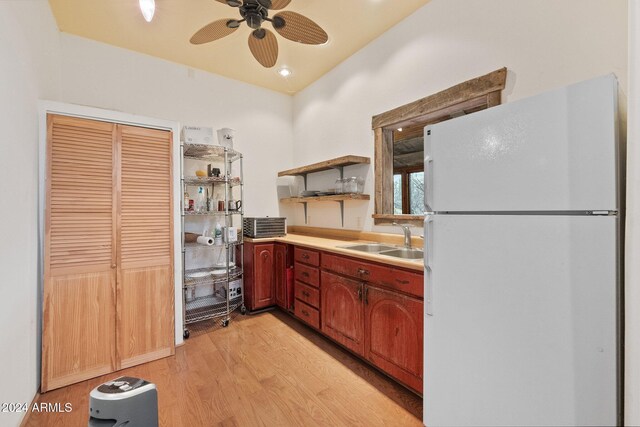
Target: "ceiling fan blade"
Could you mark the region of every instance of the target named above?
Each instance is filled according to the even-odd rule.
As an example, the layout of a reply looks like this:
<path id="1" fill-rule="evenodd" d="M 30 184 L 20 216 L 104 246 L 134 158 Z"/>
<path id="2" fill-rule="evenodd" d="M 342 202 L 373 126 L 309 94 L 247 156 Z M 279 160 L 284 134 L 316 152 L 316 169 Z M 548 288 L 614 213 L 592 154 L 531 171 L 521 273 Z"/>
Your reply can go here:
<path id="1" fill-rule="evenodd" d="M 230 19 L 223 19 L 221 20 L 213 21 L 200 29 L 191 37 L 190 42 L 193 44 L 197 45 L 213 41 L 224 37 L 232 33 L 237 30 L 237 27 L 231 28 L 227 27 L 227 22 L 236 20 Z"/>
<path id="2" fill-rule="evenodd" d="M 288 6 L 291 1 L 292 0 L 272 0 L 272 5 L 270 9 L 275 10 L 279 10 L 284 8 Z"/>
<path id="3" fill-rule="evenodd" d="M 234 7 L 238 7 L 242 5 L 242 1 L 240 0 L 236 0 L 231 2 L 231 4 L 226 1 L 228 0 L 217 0 L 218 2 Z"/>
<path id="4" fill-rule="evenodd" d="M 274 28 L 280 35 L 295 42 L 314 45 L 323 44 L 328 41 L 328 35 L 320 26 L 308 18 L 295 12 L 286 11 L 281 12 L 274 16 Z M 285 25 L 281 25 L 283 21 Z M 277 20 L 278 25 L 275 25 Z"/>
<path id="5" fill-rule="evenodd" d="M 274 66 L 278 57 L 278 46 L 276 37 L 273 33 L 266 29 L 258 29 L 250 34 L 248 42 L 251 52 L 257 61 L 265 68 L 270 68 Z"/>

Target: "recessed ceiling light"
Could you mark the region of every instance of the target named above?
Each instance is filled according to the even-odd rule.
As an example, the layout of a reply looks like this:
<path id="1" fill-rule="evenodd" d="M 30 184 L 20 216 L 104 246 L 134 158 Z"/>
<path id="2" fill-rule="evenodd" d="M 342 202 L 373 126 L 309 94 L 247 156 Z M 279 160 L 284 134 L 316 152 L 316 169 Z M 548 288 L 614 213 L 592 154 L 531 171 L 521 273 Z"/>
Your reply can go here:
<path id="1" fill-rule="evenodd" d="M 398 130 L 396 131 L 402 132 L 403 130 L 403 128 L 401 127 L 396 129 Z"/>
<path id="2" fill-rule="evenodd" d="M 153 18 L 155 10 L 155 0 L 139 0 L 139 6 L 143 15 L 144 19 L 148 22 L 152 22 L 151 21 Z"/>
<path id="3" fill-rule="evenodd" d="M 287 77 L 291 75 L 292 73 L 290 69 L 282 67 L 284 68 L 282 68 L 278 70 L 278 74 L 279 74 L 283 77 Z"/>

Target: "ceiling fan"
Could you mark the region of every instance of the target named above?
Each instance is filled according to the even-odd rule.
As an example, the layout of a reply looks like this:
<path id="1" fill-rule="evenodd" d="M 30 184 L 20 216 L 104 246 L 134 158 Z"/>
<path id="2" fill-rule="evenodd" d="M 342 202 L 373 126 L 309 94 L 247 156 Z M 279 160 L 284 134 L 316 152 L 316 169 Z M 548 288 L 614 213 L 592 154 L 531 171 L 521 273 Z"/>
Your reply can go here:
<path id="1" fill-rule="evenodd" d="M 269 68 L 274 66 L 278 57 L 278 45 L 275 35 L 268 28 L 262 28 L 263 22 L 268 21 L 279 34 L 289 40 L 300 43 L 312 45 L 317 45 L 327 43 L 328 35 L 321 27 L 311 20 L 300 14 L 289 11 L 279 12 L 270 19 L 269 14 L 270 10 L 279 10 L 287 7 L 292 0 L 217 0 L 217 1 L 239 9 L 242 19 L 234 19 L 230 18 L 213 21 L 200 29 L 191 37 L 190 42 L 196 45 L 207 43 L 222 38 L 235 32 L 244 21 L 253 30 L 249 37 L 248 42 L 251 53 L 262 66 Z"/>

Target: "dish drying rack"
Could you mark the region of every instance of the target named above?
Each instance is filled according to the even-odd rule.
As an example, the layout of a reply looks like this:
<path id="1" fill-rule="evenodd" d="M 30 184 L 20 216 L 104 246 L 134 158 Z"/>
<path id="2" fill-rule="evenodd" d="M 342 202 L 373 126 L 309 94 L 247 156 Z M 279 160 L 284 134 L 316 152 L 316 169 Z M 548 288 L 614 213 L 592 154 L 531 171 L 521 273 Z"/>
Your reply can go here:
<path id="1" fill-rule="evenodd" d="M 183 142 L 181 146 L 181 194 L 184 195 L 188 188 L 201 187 L 210 188 L 212 196 L 216 188 L 223 189 L 224 210 L 217 212 L 217 206 L 209 206 L 213 210 L 203 212 L 189 211 L 182 196 L 181 225 L 183 267 L 182 271 L 183 295 L 183 335 L 185 339 L 190 335 L 188 325 L 207 320 L 220 319 L 222 327 L 228 327 L 231 313 L 238 309 L 245 315 L 243 279 L 243 208 L 236 210 L 229 210 L 229 199 L 243 201 L 243 157 L 241 153 L 225 147 L 201 144 L 191 144 Z M 210 217 L 220 221 L 225 231 L 230 227 L 238 227 L 237 242 L 228 242 L 228 235 L 224 236 L 222 244 L 206 245 L 185 242 L 185 222 Z M 185 176 L 185 160 L 192 161 L 221 163 L 220 176 L 208 177 Z M 190 267 L 187 255 L 195 251 L 207 251 L 210 259 L 215 261 L 206 267 Z"/>

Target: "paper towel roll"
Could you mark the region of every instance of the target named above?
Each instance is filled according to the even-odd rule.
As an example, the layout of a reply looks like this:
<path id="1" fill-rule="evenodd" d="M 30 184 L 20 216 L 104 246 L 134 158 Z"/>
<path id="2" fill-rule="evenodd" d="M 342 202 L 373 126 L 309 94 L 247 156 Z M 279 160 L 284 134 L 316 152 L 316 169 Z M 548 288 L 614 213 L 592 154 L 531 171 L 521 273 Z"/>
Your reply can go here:
<path id="1" fill-rule="evenodd" d="M 198 244 L 210 246 L 213 245 L 214 241 L 215 240 L 211 237 L 203 236 L 198 236 L 197 238 L 197 242 Z"/>

